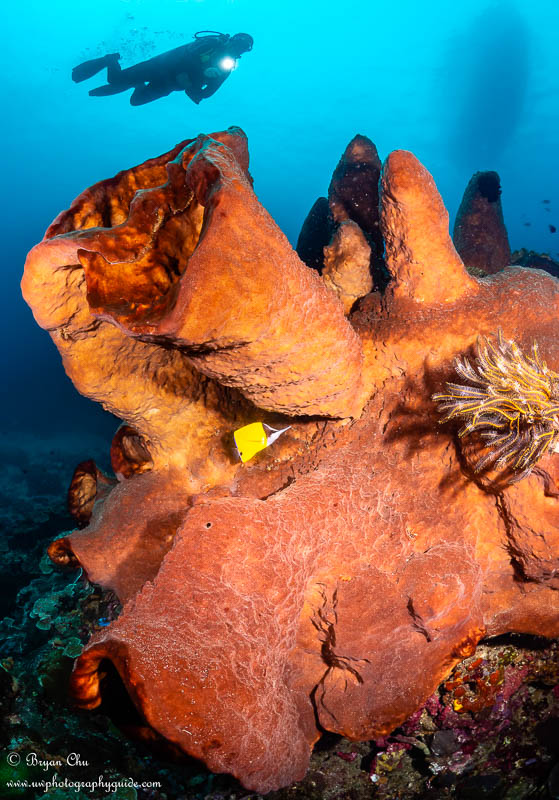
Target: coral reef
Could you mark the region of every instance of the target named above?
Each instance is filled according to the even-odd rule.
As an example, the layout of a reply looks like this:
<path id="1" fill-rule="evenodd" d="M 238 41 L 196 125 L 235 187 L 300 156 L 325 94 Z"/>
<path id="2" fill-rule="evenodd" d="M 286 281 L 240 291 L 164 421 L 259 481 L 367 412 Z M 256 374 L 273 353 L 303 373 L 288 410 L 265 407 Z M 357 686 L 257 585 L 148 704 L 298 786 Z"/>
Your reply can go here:
<path id="1" fill-rule="evenodd" d="M 39 324 L 48 329 L 77 388 L 125 420 L 131 442 L 125 462 L 142 468 L 119 469 L 119 483 L 95 502 L 88 527 L 58 540 L 50 551 L 55 562 L 80 564 L 91 581 L 115 592 L 123 607 L 119 616 L 92 636 L 72 672 L 72 694 L 82 708 L 97 708 L 109 686 L 103 682 L 107 660 L 113 663 L 143 718 L 135 730 L 147 738 L 162 737 L 217 772 L 232 773 L 248 788 L 265 793 L 304 777 L 313 747 L 323 731 L 381 743 L 370 773 L 379 779 L 406 757 L 384 747 L 385 738 L 422 709 L 457 664 L 473 655 L 479 639 L 513 631 L 551 637 L 559 635 L 559 621 L 551 598 L 559 587 L 558 462 L 549 452 L 523 481 L 488 485 L 476 475 L 467 443 L 451 426 L 440 426 L 432 396 L 452 378 L 454 358 L 471 355 L 478 335 L 489 336 L 497 327 L 526 350 L 535 340 L 551 369 L 559 369 L 558 319 L 559 283 L 543 272 L 513 267 L 480 280 L 468 274 L 450 239 L 447 214 L 432 178 L 411 153 L 396 150 L 385 161 L 381 181 L 381 224 L 390 283 L 354 302 L 348 319 L 341 301 L 316 272 L 302 264 L 251 191 L 245 137 L 236 129 L 183 142 L 171 152 L 88 190 L 56 221 L 28 258 L 22 288 Z M 278 442 L 242 465 L 231 458 L 231 432 L 254 420 L 289 430 Z M 461 680 L 453 690 L 452 713 L 480 713 Z M 502 672 L 483 668 L 472 681 L 488 703 Z M 443 759 L 455 745 L 442 733 L 434 745 Z M 414 734 L 410 727 L 398 743 L 403 752 Z"/>
<path id="2" fill-rule="evenodd" d="M 555 277 L 559 277 L 559 263 L 551 258 L 547 253 L 538 253 L 524 249 L 520 249 L 512 254 L 511 259 L 511 264 L 526 267 L 545 270 Z"/>
<path id="3" fill-rule="evenodd" d="M 291 800 L 296 797 L 324 800 L 367 800 L 374 798 L 446 798 L 451 790 L 459 798 L 478 798 L 489 787 L 493 797 L 512 799 L 532 797 L 548 783 L 552 797 L 559 764 L 559 662 L 556 644 L 512 636 L 479 646 L 475 654 L 462 663 L 414 715 L 388 736 L 369 742 L 352 742 L 327 734 L 314 751 L 306 777 L 300 783 L 267 795 L 267 800 Z M 261 800 L 262 795 L 248 794 L 230 776 L 209 774 L 199 762 L 187 759 L 171 764 L 121 733 L 107 715 L 108 703 L 89 715 L 71 708 L 64 693 L 74 656 L 91 634 L 107 625 L 119 611 L 113 594 L 94 589 L 80 577 L 55 574 L 50 563 L 42 561 L 42 576 L 21 589 L 15 614 L 0 622 L 4 650 L 0 662 L 0 740 L 4 749 L 19 754 L 21 763 L 12 767 L 6 762 L 0 769 L 0 793 L 5 797 L 105 800 L 244 800 Z M 40 629 L 31 610 L 41 598 L 52 608 L 50 628 Z M 10 788 L 9 781 L 51 780 L 49 792 Z M 117 721 L 129 730 L 135 718 L 132 710 L 120 706 Z M 25 763 L 32 752 L 55 766 L 47 770 Z M 109 793 L 109 785 L 125 787 L 132 781 L 155 788 L 119 788 Z M 88 783 L 88 788 L 62 788 L 65 780 Z M 84 765 L 77 769 L 69 756 L 78 752 Z M 105 784 L 92 789 L 101 774 Z"/>
<path id="4" fill-rule="evenodd" d="M 17 592 L 29 582 L 29 577 L 39 574 L 39 564 L 45 548 L 57 533 L 70 527 L 72 522 L 65 506 L 65 497 L 76 459 L 76 442 L 72 435 L 49 433 L 48 437 L 40 437 L 30 431 L 4 429 L 0 437 L 0 579 L 2 587 L 0 594 L 0 618 L 11 611 Z M 80 444 L 88 452 L 92 454 L 102 463 L 107 462 L 105 437 L 85 431 Z"/>

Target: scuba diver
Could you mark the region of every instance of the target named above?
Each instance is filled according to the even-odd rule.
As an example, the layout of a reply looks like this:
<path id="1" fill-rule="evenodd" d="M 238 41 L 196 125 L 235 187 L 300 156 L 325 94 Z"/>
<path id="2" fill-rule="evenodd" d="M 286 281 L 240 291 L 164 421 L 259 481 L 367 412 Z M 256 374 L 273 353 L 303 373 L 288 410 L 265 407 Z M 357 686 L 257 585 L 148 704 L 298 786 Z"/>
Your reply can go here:
<path id="1" fill-rule="evenodd" d="M 87 80 L 105 68 L 107 69 L 107 84 L 90 91 L 90 96 L 104 96 L 117 94 L 133 87 L 130 103 L 134 106 L 142 105 L 168 95 L 174 91 L 183 91 L 196 104 L 214 94 L 234 69 L 242 54 L 252 49 L 254 39 L 247 33 L 238 33 L 232 36 L 214 31 L 199 31 L 194 36 L 194 41 L 122 70 L 119 64 L 120 55 L 116 53 L 84 62 L 72 69 L 72 79 L 76 82 Z"/>

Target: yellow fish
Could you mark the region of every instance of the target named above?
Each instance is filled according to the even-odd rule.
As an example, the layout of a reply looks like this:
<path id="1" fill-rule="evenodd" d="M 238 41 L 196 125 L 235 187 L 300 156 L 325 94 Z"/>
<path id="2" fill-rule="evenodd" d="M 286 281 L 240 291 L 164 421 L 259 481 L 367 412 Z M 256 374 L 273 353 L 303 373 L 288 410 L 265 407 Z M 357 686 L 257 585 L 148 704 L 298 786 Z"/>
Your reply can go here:
<path id="1" fill-rule="evenodd" d="M 281 434 L 288 430 L 291 426 L 279 430 L 260 422 L 255 422 L 237 429 L 233 435 L 237 451 L 242 462 L 246 462 L 259 452 L 267 447 L 277 440 Z"/>

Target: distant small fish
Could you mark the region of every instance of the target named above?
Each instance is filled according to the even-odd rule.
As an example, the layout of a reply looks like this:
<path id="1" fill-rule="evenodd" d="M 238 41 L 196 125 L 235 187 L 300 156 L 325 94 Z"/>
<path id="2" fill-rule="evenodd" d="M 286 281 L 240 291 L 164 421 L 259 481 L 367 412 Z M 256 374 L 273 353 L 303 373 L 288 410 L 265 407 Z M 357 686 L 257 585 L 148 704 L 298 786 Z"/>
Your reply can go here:
<path id="1" fill-rule="evenodd" d="M 550 200 L 548 199 L 543 199 L 541 202 L 544 204 L 550 204 Z"/>
<path id="2" fill-rule="evenodd" d="M 555 233 L 557 229 L 555 225 L 549 224 L 549 229 L 551 233 Z"/>
<path id="3" fill-rule="evenodd" d="M 524 224 L 523 222 L 524 226 L 529 227 L 531 226 L 531 223 L 529 222 L 524 222 Z"/>

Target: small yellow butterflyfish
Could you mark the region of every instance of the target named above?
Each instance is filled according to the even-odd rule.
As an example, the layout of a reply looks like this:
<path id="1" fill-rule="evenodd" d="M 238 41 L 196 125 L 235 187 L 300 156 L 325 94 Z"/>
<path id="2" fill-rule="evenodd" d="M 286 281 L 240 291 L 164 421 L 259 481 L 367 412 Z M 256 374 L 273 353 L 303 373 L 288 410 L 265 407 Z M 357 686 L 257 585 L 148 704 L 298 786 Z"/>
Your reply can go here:
<path id="1" fill-rule="evenodd" d="M 275 429 L 265 423 L 255 422 L 242 427 L 236 430 L 233 435 L 237 451 L 242 462 L 250 460 L 254 455 L 269 446 L 277 440 L 281 434 L 290 429 L 291 426 L 281 429 Z"/>

